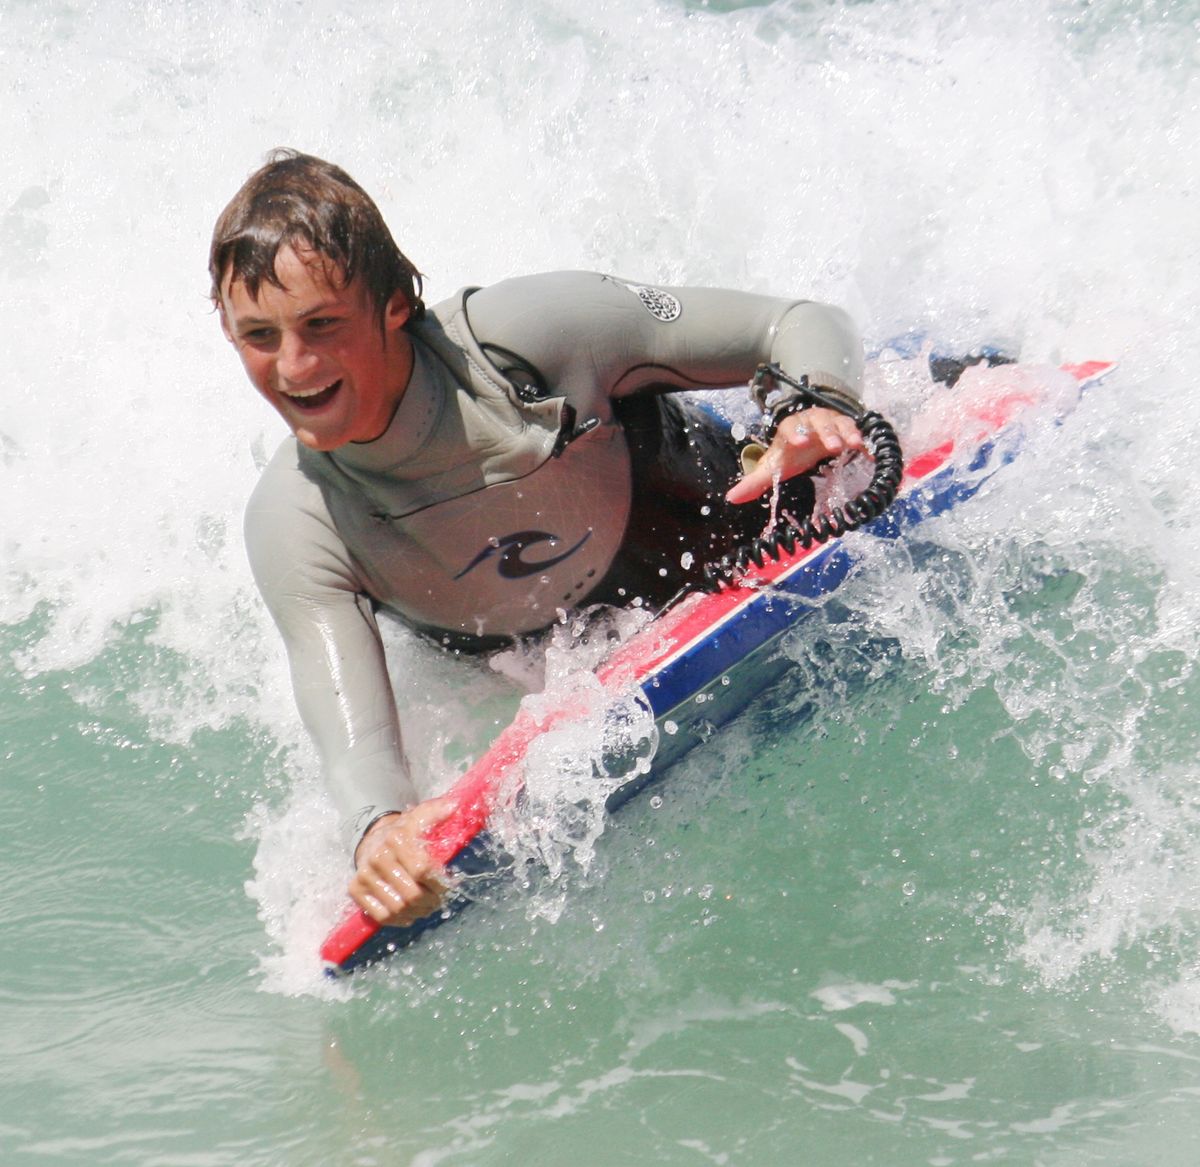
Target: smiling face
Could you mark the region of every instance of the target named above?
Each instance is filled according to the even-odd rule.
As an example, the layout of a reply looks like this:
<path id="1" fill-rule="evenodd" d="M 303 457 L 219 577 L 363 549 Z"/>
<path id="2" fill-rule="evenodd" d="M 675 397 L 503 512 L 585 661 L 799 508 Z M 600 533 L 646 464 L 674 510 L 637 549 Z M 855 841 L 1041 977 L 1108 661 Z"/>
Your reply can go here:
<path id="1" fill-rule="evenodd" d="M 224 333 L 236 348 L 252 384 L 282 416 L 300 442 L 314 450 L 329 451 L 351 442 L 373 441 L 385 431 L 407 386 L 412 367 L 412 344 L 403 329 L 411 311 L 407 299 L 399 292 L 387 303 L 382 317 L 356 280 L 345 286 L 317 253 L 284 247 L 278 253 L 274 269 L 282 287 L 263 281 L 253 297 L 244 282 L 226 277 L 222 283 L 219 310 Z"/>

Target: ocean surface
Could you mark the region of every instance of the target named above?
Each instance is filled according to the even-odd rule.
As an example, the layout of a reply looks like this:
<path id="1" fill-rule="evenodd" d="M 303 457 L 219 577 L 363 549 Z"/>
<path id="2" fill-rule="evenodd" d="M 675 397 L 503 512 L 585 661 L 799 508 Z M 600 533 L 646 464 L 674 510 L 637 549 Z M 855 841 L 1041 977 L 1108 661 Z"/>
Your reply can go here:
<path id="1" fill-rule="evenodd" d="M 533 1167 L 1039 1164 L 1192 1167 L 1200 1144 L 1200 519 L 1200 360 L 1200 10 L 1194 0 L 1031 0 L 1027 2 L 583 0 L 256 0 L 3 0 L 0 4 L 0 491 L 0 722 L 5 796 L 0 811 L 0 1164 L 161 1167 Z M 548 268 L 595 268 L 644 282 L 712 284 L 829 300 L 852 311 L 871 349 L 912 331 L 956 352 L 993 344 L 1036 364 L 1110 356 L 1121 368 L 972 501 L 907 542 L 874 549 L 837 599 L 785 647 L 795 666 L 784 683 L 617 817 L 538 836 L 545 870 L 495 892 L 388 967 L 341 985 L 323 979 L 315 949 L 340 910 L 346 868 L 315 761 L 294 711 L 280 645 L 251 584 L 240 541 L 240 510 L 283 426 L 248 386 L 207 302 L 206 245 L 215 215 L 269 149 L 285 144 L 339 161 L 373 193 L 436 300 L 465 285 Z M 391 630 L 396 685 L 420 782 L 433 791 L 453 779 L 518 705 L 524 661 L 456 663 Z M 556 646 L 550 680 L 587 665 L 581 650 Z"/>

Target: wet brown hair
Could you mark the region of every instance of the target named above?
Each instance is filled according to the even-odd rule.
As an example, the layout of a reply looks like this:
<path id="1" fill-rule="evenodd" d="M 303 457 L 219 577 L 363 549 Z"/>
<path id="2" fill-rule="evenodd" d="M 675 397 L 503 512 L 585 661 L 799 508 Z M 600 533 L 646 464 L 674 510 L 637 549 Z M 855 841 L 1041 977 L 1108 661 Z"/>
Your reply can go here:
<path id="1" fill-rule="evenodd" d="M 422 275 L 397 246 L 375 203 L 344 170 L 320 159 L 288 148 L 271 151 L 265 164 L 248 179 L 216 221 L 209 256 L 212 302 L 219 307 L 222 283 L 227 279 L 242 281 L 254 299 L 264 281 L 282 288 L 275 266 L 277 255 L 284 247 L 313 250 L 327 264 L 327 275 L 346 285 L 359 278 L 382 322 L 388 303 L 397 291 L 403 293 L 415 320 L 424 314 Z"/>

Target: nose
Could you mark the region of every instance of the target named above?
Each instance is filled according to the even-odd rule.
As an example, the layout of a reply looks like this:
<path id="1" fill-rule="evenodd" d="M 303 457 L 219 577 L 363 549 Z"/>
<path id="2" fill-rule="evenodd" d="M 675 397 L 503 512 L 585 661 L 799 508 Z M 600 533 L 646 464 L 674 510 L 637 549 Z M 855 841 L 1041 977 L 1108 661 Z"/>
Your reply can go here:
<path id="1" fill-rule="evenodd" d="M 283 334 L 277 356 L 276 367 L 279 378 L 285 385 L 301 385 L 307 377 L 312 375 L 317 363 L 317 355 L 301 336 L 290 332 Z"/>

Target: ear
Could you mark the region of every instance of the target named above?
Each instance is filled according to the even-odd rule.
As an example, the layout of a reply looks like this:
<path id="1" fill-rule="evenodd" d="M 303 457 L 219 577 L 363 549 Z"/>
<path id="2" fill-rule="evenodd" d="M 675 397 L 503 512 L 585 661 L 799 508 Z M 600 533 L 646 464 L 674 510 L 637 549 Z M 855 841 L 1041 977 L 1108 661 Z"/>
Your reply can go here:
<path id="1" fill-rule="evenodd" d="M 229 315 L 227 309 L 227 278 L 232 283 L 231 276 L 223 275 L 217 287 L 218 294 L 215 299 L 215 304 L 218 314 L 222 332 L 228 342 L 236 346 L 235 340 L 229 320 Z"/>
<path id="2" fill-rule="evenodd" d="M 411 307 L 403 292 L 397 290 L 389 300 L 385 308 L 383 323 L 386 331 L 391 332 L 402 328 L 407 322 L 411 314 Z"/>

